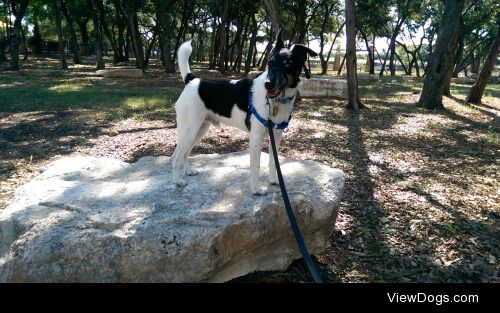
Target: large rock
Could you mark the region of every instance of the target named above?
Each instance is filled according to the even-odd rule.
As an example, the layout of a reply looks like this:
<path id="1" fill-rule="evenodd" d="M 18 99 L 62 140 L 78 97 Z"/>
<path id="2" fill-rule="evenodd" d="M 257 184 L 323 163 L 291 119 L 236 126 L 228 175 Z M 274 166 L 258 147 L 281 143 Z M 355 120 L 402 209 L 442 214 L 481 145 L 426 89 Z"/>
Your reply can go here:
<path id="1" fill-rule="evenodd" d="M 204 78 L 224 78 L 224 76 L 221 72 L 217 70 L 203 69 L 195 69 L 193 70 L 193 74 L 195 77 Z"/>
<path id="2" fill-rule="evenodd" d="M 268 195 L 261 197 L 251 196 L 248 183 L 249 165 L 248 153 L 197 155 L 190 162 L 200 170 L 199 176 L 187 178 L 189 183 L 184 189 L 175 187 L 171 179 L 171 168 L 168 157 L 144 157 L 132 165 L 115 159 L 83 156 L 66 157 L 51 163 L 39 177 L 19 188 L 4 210 L 0 210 L 0 282 L 221 282 L 258 270 L 285 270 L 292 261 L 300 256 L 285 213 L 278 186 L 269 186 Z M 322 251 L 335 222 L 343 186 L 343 172 L 314 162 L 283 160 L 282 167 L 293 206 L 310 253 L 316 254 Z M 266 171 L 267 155 L 263 154 L 261 168 Z"/>
<path id="3" fill-rule="evenodd" d="M 56 77 L 65 75 L 65 72 L 61 70 L 47 69 L 21 69 L 15 73 L 21 76 L 48 77 Z"/>
<path id="4" fill-rule="evenodd" d="M 299 93 L 301 97 L 329 97 L 331 96 L 339 98 L 346 99 L 347 97 L 347 81 L 343 79 L 323 78 L 312 78 L 310 79 L 302 79 L 298 86 Z"/>
<path id="5" fill-rule="evenodd" d="M 380 79 L 380 76 L 377 74 L 371 74 L 364 72 L 358 72 L 357 75 L 358 80 L 372 80 L 376 81 Z M 347 78 L 346 74 L 342 76 L 346 78 Z"/>
<path id="6" fill-rule="evenodd" d="M 141 78 L 145 75 L 143 75 L 143 71 L 141 69 L 125 68 L 118 68 L 114 69 L 107 69 L 95 71 L 97 76 L 102 76 L 105 78 Z"/>
<path id="7" fill-rule="evenodd" d="M 473 84 L 475 83 L 475 79 L 468 77 L 458 77 L 456 78 L 452 78 L 451 81 L 452 83 L 459 84 Z"/>

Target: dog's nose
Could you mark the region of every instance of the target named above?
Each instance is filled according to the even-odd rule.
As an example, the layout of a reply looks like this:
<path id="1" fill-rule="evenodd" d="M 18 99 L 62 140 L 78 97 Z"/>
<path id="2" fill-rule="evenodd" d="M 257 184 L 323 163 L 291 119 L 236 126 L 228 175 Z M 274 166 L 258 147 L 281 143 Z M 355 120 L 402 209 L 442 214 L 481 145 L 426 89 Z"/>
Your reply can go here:
<path id="1" fill-rule="evenodd" d="M 273 86 L 269 79 L 268 78 L 265 82 L 265 88 L 267 89 L 271 89 Z"/>

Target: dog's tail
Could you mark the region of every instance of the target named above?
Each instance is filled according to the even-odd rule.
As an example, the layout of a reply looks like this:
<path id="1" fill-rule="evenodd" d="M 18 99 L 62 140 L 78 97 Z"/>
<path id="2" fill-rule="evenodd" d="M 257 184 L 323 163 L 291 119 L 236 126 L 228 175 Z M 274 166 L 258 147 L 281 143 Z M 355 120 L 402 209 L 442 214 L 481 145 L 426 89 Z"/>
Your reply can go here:
<path id="1" fill-rule="evenodd" d="M 195 78 L 195 77 L 191 72 L 189 65 L 189 58 L 191 54 L 192 50 L 191 41 L 193 40 L 189 40 L 180 45 L 177 52 L 178 60 L 178 64 L 180 69 L 181 75 L 181 77 L 186 84 L 190 82 L 191 80 Z"/>

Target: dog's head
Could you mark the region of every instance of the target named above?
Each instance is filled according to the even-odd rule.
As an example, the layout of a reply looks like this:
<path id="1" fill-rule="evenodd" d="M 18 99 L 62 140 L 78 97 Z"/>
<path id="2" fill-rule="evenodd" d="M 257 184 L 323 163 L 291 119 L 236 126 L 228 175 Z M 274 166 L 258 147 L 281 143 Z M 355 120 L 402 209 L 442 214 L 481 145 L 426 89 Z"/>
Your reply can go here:
<path id="1" fill-rule="evenodd" d="M 279 30 L 276 42 L 273 50 L 269 58 L 268 65 L 268 71 L 265 86 L 268 98 L 274 98 L 280 95 L 283 90 L 287 88 L 296 88 L 300 79 L 299 77 L 303 67 L 307 78 L 310 77 L 305 65 L 308 55 L 313 56 L 317 56 L 317 53 L 305 46 L 299 44 L 295 44 L 292 50 L 285 48 L 282 36 L 282 31 Z"/>

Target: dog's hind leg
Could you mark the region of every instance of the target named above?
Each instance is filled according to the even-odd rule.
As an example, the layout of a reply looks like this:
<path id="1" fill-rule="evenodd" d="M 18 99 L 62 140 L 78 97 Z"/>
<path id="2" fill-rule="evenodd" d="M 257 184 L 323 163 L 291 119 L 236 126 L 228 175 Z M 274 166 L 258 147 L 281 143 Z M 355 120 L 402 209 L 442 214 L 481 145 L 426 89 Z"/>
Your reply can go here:
<path id="1" fill-rule="evenodd" d="M 196 139 L 198 132 L 200 129 L 200 124 L 194 124 L 186 128 L 178 127 L 177 142 L 177 146 L 172 156 L 172 164 L 173 180 L 176 185 L 180 187 L 187 185 L 187 182 L 182 179 L 182 175 L 186 172 L 187 162 L 187 158 L 190 151 Z M 199 126 L 194 128 L 193 125 Z"/>
<path id="2" fill-rule="evenodd" d="M 186 175 L 191 176 L 197 175 L 199 173 L 196 169 L 192 168 L 190 164 L 189 163 L 188 157 L 191 153 L 191 152 L 195 145 L 197 145 L 201 139 L 205 136 L 209 129 L 211 125 L 212 124 L 208 121 L 204 121 L 202 124 L 190 149 L 186 156 L 185 165 L 186 163 L 186 169 L 185 171 Z"/>
<path id="3" fill-rule="evenodd" d="M 270 184 L 277 185 L 278 183 L 277 173 L 276 168 L 276 164 L 275 164 L 273 151 L 271 146 L 271 142 L 270 141 L 269 152 L 269 180 Z M 276 147 L 276 151 L 279 152 L 280 143 L 282 138 L 282 133 L 283 131 L 278 129 L 274 129 L 273 132 L 275 140 Z"/>

